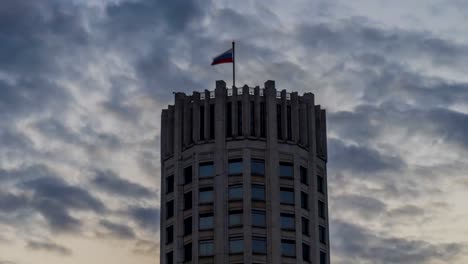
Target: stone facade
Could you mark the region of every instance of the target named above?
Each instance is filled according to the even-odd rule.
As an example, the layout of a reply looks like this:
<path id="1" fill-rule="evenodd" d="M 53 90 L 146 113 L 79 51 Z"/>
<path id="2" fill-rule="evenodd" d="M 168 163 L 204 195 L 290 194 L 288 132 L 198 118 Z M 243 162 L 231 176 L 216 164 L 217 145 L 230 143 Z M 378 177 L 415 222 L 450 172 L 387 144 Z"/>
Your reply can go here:
<path id="1" fill-rule="evenodd" d="M 312 92 L 301 95 L 275 90 L 275 81 L 267 81 L 264 88 L 257 87 L 253 88 L 248 87 L 227 89 L 224 81 L 217 81 L 215 91 L 195 92 L 190 96 L 183 93 L 175 93 L 175 104 L 162 111 L 161 140 L 161 219 L 160 223 L 161 243 L 160 264 L 179 263 L 329 263 L 327 178 L 326 169 L 327 155 L 325 111 L 315 104 Z"/>

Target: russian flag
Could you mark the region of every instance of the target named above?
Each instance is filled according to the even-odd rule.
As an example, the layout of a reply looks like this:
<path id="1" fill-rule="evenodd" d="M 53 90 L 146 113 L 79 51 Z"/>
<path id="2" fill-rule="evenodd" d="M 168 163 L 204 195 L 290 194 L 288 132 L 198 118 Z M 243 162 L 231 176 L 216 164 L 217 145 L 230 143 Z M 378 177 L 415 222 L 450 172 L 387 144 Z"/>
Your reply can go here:
<path id="1" fill-rule="evenodd" d="M 225 63 L 233 63 L 233 50 L 232 48 L 219 55 L 214 58 L 213 57 L 213 61 L 211 65 L 213 65 Z"/>

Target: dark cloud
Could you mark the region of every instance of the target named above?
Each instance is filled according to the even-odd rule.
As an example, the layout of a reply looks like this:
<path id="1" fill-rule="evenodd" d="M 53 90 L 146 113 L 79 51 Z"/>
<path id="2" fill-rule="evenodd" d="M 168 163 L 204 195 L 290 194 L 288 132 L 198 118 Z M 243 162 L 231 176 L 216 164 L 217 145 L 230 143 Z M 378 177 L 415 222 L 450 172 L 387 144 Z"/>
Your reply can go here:
<path id="1" fill-rule="evenodd" d="M 393 263 L 404 264 L 416 264 L 429 263 L 435 261 L 449 262 L 457 257 L 464 249 L 464 245 L 455 243 L 440 244 L 427 242 L 426 241 L 384 236 L 360 226 L 338 220 L 332 222 L 331 232 L 332 240 L 332 252 L 345 260 L 343 263 L 364 263 L 387 264 Z"/>
<path id="2" fill-rule="evenodd" d="M 393 170 L 395 171 L 405 167 L 405 162 L 400 158 L 395 156 L 395 157 L 385 155 L 376 150 L 364 146 L 350 145 L 345 144 L 343 141 L 336 139 L 329 139 L 328 142 L 330 156 L 329 157 L 331 166 L 338 170 L 351 170 L 357 173 L 374 173 L 387 170 Z"/>
<path id="3" fill-rule="evenodd" d="M 128 213 L 133 220 L 141 227 L 145 229 L 149 230 L 153 232 L 157 232 L 159 229 L 159 222 L 160 212 L 158 208 L 150 207 L 133 207 L 129 208 Z"/>
<path id="4" fill-rule="evenodd" d="M 129 181 L 119 177 L 115 172 L 108 170 L 104 171 L 100 170 L 96 171 L 96 175 L 92 181 L 95 186 L 106 192 L 110 193 L 114 195 L 125 196 L 139 198 L 150 198 L 155 196 L 155 192 L 139 184 L 135 183 Z"/>
<path id="5" fill-rule="evenodd" d="M 100 225 L 109 231 L 110 231 L 113 236 L 123 239 L 133 239 L 135 238 L 135 234 L 133 230 L 128 226 L 111 222 L 112 221 L 105 220 L 101 220 L 99 223 Z"/>
<path id="6" fill-rule="evenodd" d="M 388 212 L 388 216 L 391 218 L 402 218 L 415 219 L 419 219 L 424 215 L 426 211 L 425 209 L 415 205 L 406 205 L 393 209 Z"/>
<path id="7" fill-rule="evenodd" d="M 356 213 L 359 217 L 363 219 L 367 219 L 374 218 L 383 214 L 386 212 L 387 207 L 385 203 L 375 198 L 356 194 L 350 194 L 348 195 L 342 195 L 333 197 L 334 204 L 334 208 L 339 212 L 343 211 L 352 212 Z"/>
<path id="8" fill-rule="evenodd" d="M 72 250 L 68 248 L 58 244 L 52 242 L 40 241 L 28 241 L 27 245 L 26 247 L 31 250 L 36 250 L 49 252 L 58 255 L 65 256 L 69 256 L 72 254 Z"/>
<path id="9" fill-rule="evenodd" d="M 0 171 L 0 179 L 2 178 L 7 182 L 14 183 L 26 194 L 20 194 L 2 193 L 2 201 L 0 204 L 1 208 L 7 212 L 10 211 L 19 214 L 23 208 L 31 213 L 38 212 L 44 217 L 52 230 L 57 231 L 76 231 L 80 229 L 81 221 L 70 214 L 70 210 L 89 211 L 102 213 L 107 210 L 103 203 L 95 198 L 87 191 L 77 186 L 70 185 L 61 179 L 53 172 L 43 165 L 38 164 L 14 170 L 4 170 Z M 31 211 L 25 209 L 33 209 Z"/>

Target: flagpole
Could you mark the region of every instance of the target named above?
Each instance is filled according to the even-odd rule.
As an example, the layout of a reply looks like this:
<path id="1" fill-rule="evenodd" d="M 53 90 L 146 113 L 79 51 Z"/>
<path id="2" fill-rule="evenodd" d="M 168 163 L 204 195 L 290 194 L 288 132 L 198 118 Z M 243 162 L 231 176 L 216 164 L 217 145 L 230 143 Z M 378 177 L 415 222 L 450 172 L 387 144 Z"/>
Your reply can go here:
<path id="1" fill-rule="evenodd" d="M 232 53 L 233 59 L 233 89 L 235 86 L 235 43 L 233 40 L 232 45 L 232 52 L 233 54 Z"/>

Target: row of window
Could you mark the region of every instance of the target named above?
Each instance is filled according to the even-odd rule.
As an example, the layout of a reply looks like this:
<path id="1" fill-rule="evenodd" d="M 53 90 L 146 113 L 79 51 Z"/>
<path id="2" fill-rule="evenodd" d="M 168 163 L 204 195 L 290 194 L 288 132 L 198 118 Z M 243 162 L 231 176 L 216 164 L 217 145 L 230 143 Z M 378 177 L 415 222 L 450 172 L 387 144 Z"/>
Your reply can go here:
<path id="1" fill-rule="evenodd" d="M 199 204 L 209 204 L 214 202 L 214 191 L 213 187 L 203 187 L 199 189 L 199 197 L 198 195 Z M 294 189 L 292 188 L 280 187 L 280 203 L 287 205 L 295 205 L 295 198 Z M 239 183 L 234 185 L 230 185 L 228 191 L 228 199 L 232 201 L 244 199 L 243 190 L 243 186 Z M 252 201 L 265 201 L 265 186 L 260 184 L 252 184 L 251 189 Z M 183 206 L 184 210 L 188 210 L 192 208 L 192 191 L 188 191 L 184 196 Z M 166 220 L 174 216 L 174 201 L 172 200 L 166 203 Z M 308 194 L 301 191 L 301 208 L 309 211 L 309 201 Z M 325 203 L 318 199 L 318 211 L 319 217 L 325 219 L 326 212 L 325 211 Z"/>
<path id="2" fill-rule="evenodd" d="M 252 221 L 252 227 L 266 228 L 266 216 L 265 211 L 254 209 L 251 211 Z M 203 213 L 199 215 L 199 230 L 212 230 L 214 227 L 214 218 L 213 213 L 209 212 L 210 213 Z M 295 218 L 294 214 L 286 213 L 281 213 L 280 217 L 281 229 L 286 230 L 295 231 Z M 242 226 L 243 222 L 243 210 L 229 210 L 228 223 L 229 227 L 233 227 Z M 193 223 L 192 216 L 191 216 L 184 219 L 184 236 L 192 235 L 192 229 Z M 309 219 L 301 216 L 301 224 L 302 234 L 306 236 L 310 236 Z M 166 244 L 172 243 L 174 238 L 174 227 L 171 225 L 166 228 Z M 324 244 L 326 244 L 326 228 L 319 224 L 319 241 Z"/>
<path id="3" fill-rule="evenodd" d="M 214 177 L 215 173 L 214 162 L 204 162 L 199 164 L 199 178 L 205 178 Z M 294 167 L 293 163 L 285 162 L 280 162 L 278 169 L 279 176 L 283 178 L 294 178 Z M 243 169 L 243 163 L 242 159 L 231 159 L 228 164 L 228 175 L 242 175 Z M 251 159 L 251 175 L 258 176 L 265 176 L 265 165 L 264 160 L 256 159 Z M 192 182 L 193 175 L 192 166 L 184 167 L 184 184 L 188 184 Z M 307 172 L 307 168 L 300 166 L 300 180 L 302 184 L 309 185 L 309 180 Z M 172 175 L 166 178 L 166 193 L 172 193 L 174 190 L 174 176 Z M 324 177 L 317 175 L 317 191 L 321 193 L 325 193 Z"/>
<path id="4" fill-rule="evenodd" d="M 281 239 L 281 255 L 287 257 L 296 257 L 296 241 L 288 239 Z M 253 236 L 252 239 L 252 254 L 267 254 L 267 242 L 265 237 Z M 199 249 L 199 257 L 209 257 L 214 255 L 214 240 L 200 240 L 198 245 Z M 229 254 L 242 254 L 244 251 L 244 241 L 242 237 L 229 237 Z M 188 243 L 184 245 L 184 250 L 183 254 L 185 263 L 192 260 L 192 243 Z M 311 262 L 310 253 L 310 245 L 302 242 L 302 259 L 307 262 Z M 173 251 L 166 253 L 166 264 L 173 264 L 174 260 Z M 327 264 L 327 257 L 326 252 L 320 251 L 320 264 Z"/>

